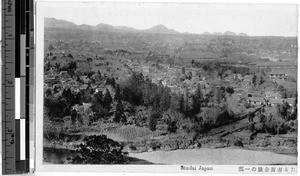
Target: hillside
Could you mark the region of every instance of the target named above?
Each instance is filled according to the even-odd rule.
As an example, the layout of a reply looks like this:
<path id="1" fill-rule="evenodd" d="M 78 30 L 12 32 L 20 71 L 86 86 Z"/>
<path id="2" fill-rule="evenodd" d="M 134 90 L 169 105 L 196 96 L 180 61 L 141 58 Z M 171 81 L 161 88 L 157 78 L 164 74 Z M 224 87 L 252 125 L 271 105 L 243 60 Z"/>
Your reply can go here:
<path id="1" fill-rule="evenodd" d="M 235 148 L 246 150 L 258 150 L 297 156 L 297 132 L 298 128 L 297 111 L 297 80 L 289 74 L 282 75 L 283 69 L 293 69 L 297 73 L 297 37 L 256 37 L 228 32 L 224 35 L 202 35 L 177 32 L 161 24 L 145 31 L 123 26 L 116 26 L 100 23 L 96 26 L 78 25 L 63 20 L 45 19 L 44 47 L 44 120 L 43 128 L 45 148 L 72 150 L 95 143 L 101 153 L 104 141 L 117 147 L 118 153 L 146 153 L 152 156 L 157 152 L 184 152 L 183 157 L 190 156 L 190 151 L 208 149 L 228 151 Z M 61 151 L 55 154 L 55 161 L 43 160 L 52 163 L 68 163 Z M 269 60 L 279 58 L 277 63 Z M 91 155 L 95 157 L 102 156 L 96 153 Z M 91 142 L 78 146 L 87 140 Z M 194 159 L 200 158 L 192 153 Z M 148 160 L 152 163 L 163 162 Z M 116 163 L 123 163 L 124 158 Z M 257 164 L 255 161 L 246 164 Z M 232 164 L 239 164 L 237 160 Z M 260 164 L 269 164 L 264 161 Z M 272 154 L 268 158 L 272 160 Z"/>

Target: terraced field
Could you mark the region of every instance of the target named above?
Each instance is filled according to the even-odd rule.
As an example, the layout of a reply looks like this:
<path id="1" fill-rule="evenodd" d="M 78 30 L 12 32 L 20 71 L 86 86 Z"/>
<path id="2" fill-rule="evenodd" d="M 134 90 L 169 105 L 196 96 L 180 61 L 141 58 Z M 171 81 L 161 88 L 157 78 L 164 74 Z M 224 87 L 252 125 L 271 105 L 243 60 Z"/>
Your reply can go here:
<path id="1" fill-rule="evenodd" d="M 85 129 L 83 132 L 77 133 L 75 134 L 80 135 L 99 135 L 103 134 L 112 139 L 120 142 L 135 141 L 140 141 L 145 139 L 149 139 L 160 136 L 161 132 L 160 131 L 156 131 L 152 132 L 149 128 L 143 127 L 138 127 L 134 125 L 124 125 L 104 124 L 100 124 L 98 125 L 93 127 L 89 127 L 89 129 Z"/>
<path id="2" fill-rule="evenodd" d="M 107 128 L 103 130 L 103 134 L 105 134 L 109 137 L 113 138 L 114 140 L 129 141 L 137 141 L 145 139 L 148 139 L 159 136 L 160 134 L 161 133 L 157 131 L 153 132 L 149 129 L 144 127 L 137 127 L 133 125 L 126 125 L 128 126 L 114 127 Z"/>

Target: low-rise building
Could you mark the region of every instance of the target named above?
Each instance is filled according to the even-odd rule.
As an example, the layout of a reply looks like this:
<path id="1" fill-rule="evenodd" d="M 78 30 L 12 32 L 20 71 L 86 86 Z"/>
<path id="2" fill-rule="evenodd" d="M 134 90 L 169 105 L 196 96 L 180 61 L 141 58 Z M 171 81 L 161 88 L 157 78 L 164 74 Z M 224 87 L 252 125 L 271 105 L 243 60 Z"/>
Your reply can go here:
<path id="1" fill-rule="evenodd" d="M 282 100 L 286 102 L 292 107 L 294 107 L 295 102 L 295 98 L 286 98 L 288 99 L 284 99 Z"/>
<path id="2" fill-rule="evenodd" d="M 281 70 L 273 70 L 269 73 L 269 77 L 272 78 L 287 78 L 285 77 L 289 76 L 285 71 Z"/>
<path id="3" fill-rule="evenodd" d="M 282 99 L 269 99 L 268 101 L 268 105 L 272 106 L 272 107 L 282 104 Z"/>
<path id="4" fill-rule="evenodd" d="M 259 97 L 249 97 L 250 103 L 250 104 L 255 106 L 260 105 L 262 105 L 266 102 L 265 101 L 263 98 Z"/>

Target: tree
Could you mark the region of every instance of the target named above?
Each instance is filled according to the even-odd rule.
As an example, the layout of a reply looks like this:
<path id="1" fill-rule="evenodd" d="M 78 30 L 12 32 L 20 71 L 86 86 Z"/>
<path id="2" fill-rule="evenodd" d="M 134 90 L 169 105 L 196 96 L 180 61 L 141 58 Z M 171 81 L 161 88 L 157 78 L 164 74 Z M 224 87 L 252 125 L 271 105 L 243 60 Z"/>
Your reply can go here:
<path id="1" fill-rule="evenodd" d="M 180 97 L 176 94 L 172 94 L 171 96 L 170 105 L 170 109 L 173 111 L 180 111 Z"/>
<path id="2" fill-rule="evenodd" d="M 133 72 L 131 76 L 126 80 L 123 82 L 121 86 L 123 91 L 123 100 L 130 102 L 132 104 L 137 105 L 141 105 L 143 102 L 143 92 L 142 88 L 145 82 L 144 81 L 144 77 L 142 73 L 137 73 Z"/>
<path id="3" fill-rule="evenodd" d="M 70 106 L 71 106 L 77 103 L 76 100 L 75 96 L 73 94 L 69 88 L 68 89 L 64 89 L 62 93 L 62 99 L 63 97 L 66 101 L 69 107 Z"/>
<path id="4" fill-rule="evenodd" d="M 115 101 L 121 100 L 121 92 L 119 84 L 117 84 L 116 87 L 116 92 L 114 98 Z"/>
<path id="5" fill-rule="evenodd" d="M 61 67 L 60 63 L 55 63 L 55 67 L 57 71 L 58 70 L 59 71 Z"/>
<path id="6" fill-rule="evenodd" d="M 69 59 L 70 58 L 73 58 L 73 55 L 72 54 L 68 54 Z"/>
<path id="7" fill-rule="evenodd" d="M 284 90 L 284 86 L 283 85 L 279 85 L 277 88 L 278 91 L 283 92 Z"/>
<path id="8" fill-rule="evenodd" d="M 78 117 L 78 115 L 76 109 L 72 109 L 71 112 L 71 119 L 72 123 L 75 123 Z"/>
<path id="9" fill-rule="evenodd" d="M 189 93 L 188 89 L 185 89 L 184 100 L 184 112 L 188 112 L 190 109 L 189 97 Z"/>
<path id="10" fill-rule="evenodd" d="M 164 90 L 166 91 L 162 92 L 162 95 L 161 95 L 159 104 L 160 108 L 160 112 L 163 112 L 169 109 L 171 101 L 171 97 L 169 91 Z"/>
<path id="11" fill-rule="evenodd" d="M 192 97 L 193 103 L 192 105 L 192 109 L 193 113 L 197 114 L 197 113 L 201 112 L 200 111 L 201 104 L 203 100 L 203 94 L 201 90 L 199 83 L 197 86 L 197 89 L 195 93 Z"/>
<path id="12" fill-rule="evenodd" d="M 118 123 L 121 121 L 122 122 L 126 122 L 127 120 L 124 114 L 124 108 L 122 103 L 121 100 L 119 100 L 116 106 L 115 115 L 114 113 L 114 118 L 113 120 Z"/>
<path id="13" fill-rule="evenodd" d="M 185 103 L 184 96 L 181 94 L 179 102 L 179 110 L 182 114 L 183 113 L 185 112 Z"/>
<path id="14" fill-rule="evenodd" d="M 153 111 L 149 117 L 148 125 L 151 131 L 155 131 L 156 130 L 157 120 L 160 119 L 161 119 L 161 114 L 155 111 L 154 112 Z"/>
<path id="15" fill-rule="evenodd" d="M 284 99 L 288 98 L 288 92 L 285 88 L 282 93 L 281 91 L 281 95 L 283 99 Z"/>
<path id="16" fill-rule="evenodd" d="M 123 96 L 123 99 L 126 101 L 132 102 L 130 101 L 131 93 L 131 92 L 129 88 L 127 87 L 125 87 L 122 92 Z"/>
<path id="17" fill-rule="evenodd" d="M 115 88 L 116 84 L 114 77 L 110 78 L 111 77 L 107 77 L 106 81 L 106 85 L 110 85 Z"/>
<path id="18" fill-rule="evenodd" d="M 252 82 L 255 87 L 256 87 L 257 83 L 256 85 L 257 81 L 257 77 L 255 73 L 252 78 Z"/>
<path id="19" fill-rule="evenodd" d="M 220 102 L 222 101 L 224 97 L 221 89 L 219 88 L 215 88 L 212 93 L 213 93 L 213 100 L 218 103 L 222 103 Z"/>
<path id="20" fill-rule="evenodd" d="M 182 67 L 182 74 L 185 74 L 186 72 L 186 71 L 185 67 Z"/>
<path id="21" fill-rule="evenodd" d="M 233 94 L 234 92 L 234 88 L 231 86 L 227 86 L 226 88 L 226 92 L 230 94 Z"/>
<path id="22" fill-rule="evenodd" d="M 90 71 L 92 72 L 88 72 L 87 74 L 87 78 L 90 79 L 91 79 L 94 74 L 94 72 Z"/>
<path id="23" fill-rule="evenodd" d="M 288 97 L 288 92 L 284 86 L 283 85 L 279 85 L 277 88 L 277 92 L 278 90 L 281 94 L 282 98 L 284 98 L 284 99 Z"/>
<path id="24" fill-rule="evenodd" d="M 152 106 L 155 111 L 160 111 L 160 102 L 161 98 L 159 93 L 157 92 L 155 93 L 154 94 L 153 99 L 152 97 L 153 102 Z"/>
<path id="25" fill-rule="evenodd" d="M 101 80 L 102 77 L 102 74 L 101 73 L 99 69 L 97 73 Z"/>
<path id="26" fill-rule="evenodd" d="M 92 100 L 92 96 L 91 96 L 89 92 L 88 94 L 88 90 L 82 90 L 81 93 L 81 97 L 80 95 L 81 102 L 88 103 L 90 103 Z"/>
<path id="27" fill-rule="evenodd" d="M 297 97 L 298 97 L 296 92 L 296 97 L 294 101 L 293 107 L 293 111 L 289 118 L 291 119 L 289 120 L 296 120 L 297 118 Z"/>
<path id="28" fill-rule="evenodd" d="M 193 95 L 192 98 L 192 107 L 191 111 L 195 114 L 199 113 L 200 111 L 201 103 L 197 96 L 195 95 Z"/>
<path id="29" fill-rule="evenodd" d="M 188 79 L 191 80 L 193 75 L 191 71 L 190 70 L 187 74 Z"/>
<path id="30" fill-rule="evenodd" d="M 104 135 L 99 135 L 101 136 L 92 135 L 94 136 L 89 136 L 84 138 L 84 143 L 80 143 L 82 144 L 75 146 L 77 147 L 76 151 L 77 155 L 68 161 L 72 164 L 122 164 L 126 163 L 126 157 L 127 153 L 123 152 L 123 145 L 119 144 L 118 142 L 111 139 Z"/>
<path id="31" fill-rule="evenodd" d="M 45 66 L 44 64 L 44 69 L 45 71 L 49 71 L 51 69 L 51 65 L 50 61 L 46 61 Z"/>
<path id="32" fill-rule="evenodd" d="M 257 80 L 257 84 L 258 86 L 262 85 L 265 81 L 265 78 L 263 74 L 259 74 L 257 78 L 259 78 Z"/>
<path id="33" fill-rule="evenodd" d="M 194 66 L 195 62 L 193 58 L 191 62 L 192 66 Z"/>
<path id="34" fill-rule="evenodd" d="M 92 62 L 94 60 L 92 58 L 88 57 L 87 60 L 88 63 Z"/>
<path id="35" fill-rule="evenodd" d="M 112 102 L 112 98 L 110 93 L 108 89 L 106 89 L 106 92 L 103 99 L 103 106 L 108 109 L 110 109 L 110 106 Z"/>
<path id="36" fill-rule="evenodd" d="M 49 51 L 52 51 L 54 48 L 52 44 L 50 44 L 48 48 Z"/>
<path id="37" fill-rule="evenodd" d="M 83 80 L 79 78 L 81 77 L 77 76 L 76 81 L 81 84 L 84 84 Z"/>
<path id="38" fill-rule="evenodd" d="M 173 133 L 175 133 L 178 128 L 177 126 L 177 122 L 175 121 L 173 121 L 169 123 L 167 128 L 168 132 Z"/>
<path id="39" fill-rule="evenodd" d="M 61 97 L 54 98 L 52 97 L 45 97 L 44 101 L 45 111 L 47 116 L 49 116 L 49 119 L 52 121 L 58 121 L 62 120 L 63 117 L 70 114 L 70 108 L 67 104 L 66 100 Z"/>
<path id="40" fill-rule="evenodd" d="M 51 89 L 48 88 L 45 93 L 45 96 L 48 97 L 53 97 Z"/>
<path id="41" fill-rule="evenodd" d="M 95 111 L 99 111 L 100 107 L 101 105 L 102 107 L 103 101 L 102 102 L 103 95 L 102 91 L 99 91 L 93 95 L 92 100 L 92 109 Z"/>
<path id="42" fill-rule="evenodd" d="M 290 106 L 287 102 L 283 102 L 283 104 L 279 105 L 278 105 L 277 109 L 278 107 L 278 112 L 279 112 L 283 119 L 286 119 L 288 115 L 288 110 L 290 107 Z"/>

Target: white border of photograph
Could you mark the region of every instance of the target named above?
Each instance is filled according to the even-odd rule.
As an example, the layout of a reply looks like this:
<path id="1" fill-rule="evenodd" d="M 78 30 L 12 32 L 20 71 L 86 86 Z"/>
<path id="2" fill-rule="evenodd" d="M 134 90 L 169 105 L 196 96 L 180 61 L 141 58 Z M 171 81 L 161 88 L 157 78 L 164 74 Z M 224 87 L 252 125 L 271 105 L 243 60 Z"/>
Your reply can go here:
<path id="1" fill-rule="evenodd" d="M 191 173 L 223 174 L 257 174 L 252 172 L 245 172 L 243 173 L 239 172 L 239 168 L 241 165 L 203 165 L 200 167 L 213 167 L 213 171 L 196 170 L 181 170 L 181 165 L 65 165 L 43 164 L 43 108 L 43 100 L 44 94 L 43 90 L 44 76 L 44 32 L 44 13 L 48 2 L 56 2 L 54 1 L 37 0 L 35 4 L 35 15 L 36 49 L 36 59 L 35 57 L 36 67 L 36 88 L 35 101 L 36 105 L 35 118 L 36 119 L 35 123 L 36 135 L 35 133 L 36 140 L 35 147 L 36 151 L 35 158 L 35 167 L 37 173 L 42 172 L 52 172 L 48 174 L 52 175 L 56 172 L 102 172 L 109 173 L 114 172 L 123 173 L 122 175 L 126 173 L 182 173 L 186 174 Z M 213 3 L 250 3 L 248 1 L 217 0 L 213 1 L 209 0 L 203 0 L 201 1 L 190 1 L 188 2 Z M 268 1 L 252 1 L 251 3 L 269 3 L 300 4 L 296 1 Z M 243 167 L 246 168 L 252 168 L 254 165 L 242 165 Z M 296 172 L 298 167 L 294 165 L 286 165 L 282 167 L 296 167 Z M 169 1 L 166 0 L 162 2 L 183 2 L 181 1 L 175 1 L 177 0 Z M 195 166 L 197 169 L 200 165 L 189 165 L 187 166 Z M 82 0 L 64 0 L 67 1 L 84 1 Z M 120 0 L 116 2 L 125 2 L 127 1 Z M 140 0 L 142 2 L 149 2 L 149 0 L 144 1 Z M 262 166 L 260 167 L 269 167 L 271 166 Z M 108 2 L 106 1 L 98 1 L 101 2 Z M 133 2 L 138 2 L 136 1 L 130 1 Z"/>

